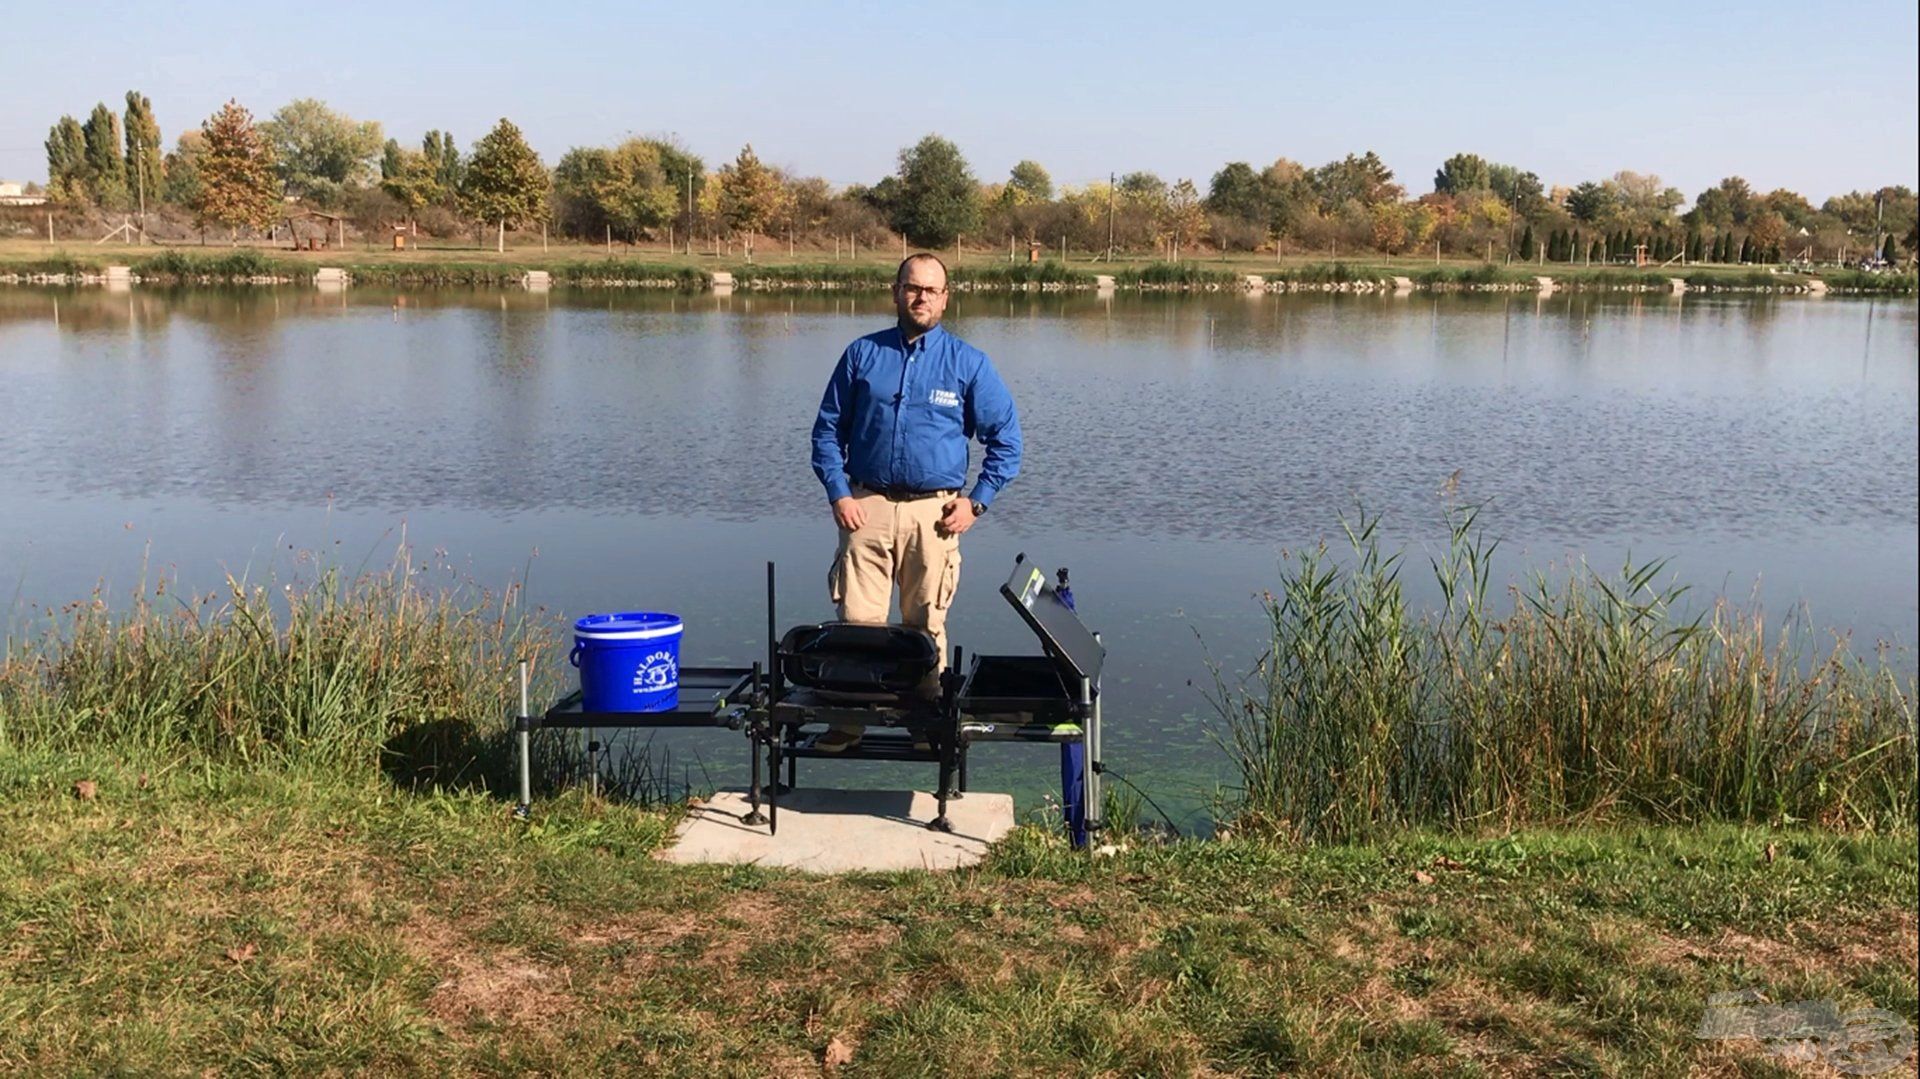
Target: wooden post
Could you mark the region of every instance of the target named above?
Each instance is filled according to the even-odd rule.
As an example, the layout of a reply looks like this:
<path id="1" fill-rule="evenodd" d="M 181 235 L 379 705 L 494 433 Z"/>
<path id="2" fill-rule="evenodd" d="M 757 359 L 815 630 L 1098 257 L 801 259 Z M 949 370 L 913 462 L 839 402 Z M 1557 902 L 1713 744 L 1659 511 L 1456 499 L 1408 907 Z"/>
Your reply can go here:
<path id="1" fill-rule="evenodd" d="M 504 216 L 498 221 L 497 238 L 497 253 L 504 253 Z"/>
<path id="2" fill-rule="evenodd" d="M 543 221 L 542 226 L 542 244 L 543 254 L 548 251 L 548 225 Z"/>
<path id="3" fill-rule="evenodd" d="M 674 229 L 673 224 L 669 221 L 669 233 L 667 249 L 669 255 L 673 254 L 676 249 L 674 238 Z"/>
<path id="4" fill-rule="evenodd" d="M 55 241 L 54 234 L 53 214 L 49 211 L 47 215 L 47 230 L 48 242 L 51 246 Z"/>
<path id="5" fill-rule="evenodd" d="M 605 225 L 605 247 L 608 259 L 612 259 L 611 244 L 611 234 L 610 223 Z"/>

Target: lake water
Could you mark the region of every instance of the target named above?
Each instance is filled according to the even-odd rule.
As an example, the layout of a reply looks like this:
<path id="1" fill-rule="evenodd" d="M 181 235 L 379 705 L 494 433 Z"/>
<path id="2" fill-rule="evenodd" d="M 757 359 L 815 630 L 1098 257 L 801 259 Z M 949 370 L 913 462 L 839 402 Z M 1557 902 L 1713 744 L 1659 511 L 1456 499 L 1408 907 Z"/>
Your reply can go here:
<path id="1" fill-rule="evenodd" d="M 1016 554 L 1070 568 L 1084 617 L 1109 646 L 1108 761 L 1188 822 L 1227 769 L 1208 736 L 1206 656 L 1243 671 L 1261 647 L 1260 591 L 1276 583 L 1281 551 L 1339 535 L 1339 515 L 1363 504 L 1410 553 L 1408 581 L 1420 598 L 1450 474 L 1504 544 L 1504 571 L 1663 557 L 1703 602 L 1721 593 L 1852 632 L 1856 646 L 1916 641 L 1920 402 L 1914 301 L 1642 295 L 1139 297 L 956 295 L 947 324 L 991 355 L 1017 398 L 1028 448 L 1022 474 L 970 536 L 950 636 L 970 651 L 1030 652 L 1036 645 L 996 593 Z M 385 564 L 400 536 L 489 586 L 528 575 L 531 599 L 563 615 L 651 607 L 684 614 L 688 662 L 745 662 L 764 654 L 764 562 L 779 562 L 781 623 L 831 617 L 824 581 L 835 532 L 807 462 L 807 434 L 824 380 L 845 342 L 891 321 L 885 296 L 348 290 L 10 290 L 0 296 L 0 572 L 16 627 L 39 605 L 132 586 L 144 558 L 191 588 L 215 587 L 227 571 L 296 573 L 295 550 L 321 550 L 348 566 Z M 975 784 L 1036 804 L 1058 775 L 1049 751 L 993 747 L 976 758 Z M 726 782 L 742 772 L 737 742 L 692 738 L 682 754 Z M 831 782 L 888 784 L 887 765 L 841 763 L 809 773 Z"/>

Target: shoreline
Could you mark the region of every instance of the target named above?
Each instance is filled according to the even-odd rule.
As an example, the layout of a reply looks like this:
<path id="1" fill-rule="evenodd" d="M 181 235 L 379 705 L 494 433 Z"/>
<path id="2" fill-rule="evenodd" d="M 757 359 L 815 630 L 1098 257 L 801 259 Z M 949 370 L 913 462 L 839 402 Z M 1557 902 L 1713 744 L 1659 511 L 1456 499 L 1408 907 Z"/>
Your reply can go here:
<path id="1" fill-rule="evenodd" d="M 543 287 L 533 275 L 546 274 L 546 287 L 701 292 L 730 287 L 736 291 L 882 291 L 891 280 L 892 262 L 740 262 L 553 257 L 447 258 L 368 258 L 366 253 L 292 253 L 240 248 L 218 253 L 168 248 L 155 253 L 138 248 L 123 252 L 69 252 L 29 256 L 0 249 L 0 285 L 93 286 L 123 283 L 162 286 L 257 285 L 376 286 L 427 289 L 443 287 Z M 1723 266 L 1652 268 L 1566 265 L 1504 266 L 1487 263 L 1422 264 L 1372 258 L 1283 264 L 1198 262 L 1062 263 L 960 262 L 951 273 L 956 291 L 1167 292 L 1519 293 L 1524 292 L 1744 293 L 1758 295 L 1913 295 L 1917 275 L 1836 269 L 1817 274 L 1779 272 L 1771 268 Z M 323 269 L 343 274 L 317 281 Z"/>

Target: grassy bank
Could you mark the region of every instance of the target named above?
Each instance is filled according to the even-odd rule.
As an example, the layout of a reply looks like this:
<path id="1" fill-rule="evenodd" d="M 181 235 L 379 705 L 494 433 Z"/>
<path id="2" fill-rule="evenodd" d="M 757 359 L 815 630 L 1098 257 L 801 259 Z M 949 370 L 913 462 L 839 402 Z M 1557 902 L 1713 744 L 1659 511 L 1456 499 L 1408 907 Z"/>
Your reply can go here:
<path id="1" fill-rule="evenodd" d="M 1044 830 L 1020 829 L 978 871 L 815 878 L 748 867 L 682 867 L 654 861 L 676 812 L 583 798 L 548 743 L 532 822 L 510 819 L 505 733 L 511 661 L 527 654 L 549 680 L 558 670 L 555 629 L 508 590 L 423 587 L 444 568 L 409 561 L 357 579 L 322 570 L 182 597 L 160 582 L 116 609 L 98 597 L 46 613 L 39 629 L 9 641 L 0 688 L 0 1069 L 43 1073 L 251 1071 L 723 1074 L 865 1074 L 1601 1074 L 1786 1073 L 1767 1045 L 1693 1038 L 1710 993 L 1742 988 L 1916 1018 L 1916 901 L 1910 686 L 1888 690 L 1739 638 L 1696 650 L 1642 584 L 1603 602 L 1580 583 L 1490 618 L 1484 547 L 1458 546 L 1438 567 L 1456 600 L 1437 629 L 1410 620 L 1364 528 L 1357 558 L 1301 561 L 1274 600 L 1274 650 L 1250 680 L 1221 690 L 1238 727 L 1246 797 L 1222 835 L 1087 857 Z M 1906 743 L 1834 750 L 1803 734 L 1837 723 L 1854 737 L 1890 705 L 1906 706 Z M 1460 732 L 1450 755 L 1419 752 L 1441 715 Z"/>
<path id="2" fill-rule="evenodd" d="M 99 275 L 110 265 L 126 265 L 143 278 L 166 283 L 217 283 L 275 279 L 307 283 L 321 266 L 345 268 L 360 283 L 408 287 L 517 285 L 528 270 L 546 270 L 561 284 L 576 287 L 705 288 L 716 270 L 731 273 L 739 287 L 774 289 L 882 289 L 889 283 L 898 255 L 893 251 L 840 260 L 822 252 L 768 253 L 752 264 L 736 257 L 640 249 L 555 244 L 547 251 L 519 247 L 501 254 L 488 249 L 447 247 L 397 252 L 362 248 L 320 252 L 294 252 L 268 248 L 114 246 L 51 246 L 36 241 L 0 240 L 0 274 Z M 1535 265 L 1371 256 L 1352 258 L 1221 256 L 1171 263 L 1125 256 L 1110 262 L 1082 259 L 1011 263 L 998 253 L 975 252 L 949 259 L 956 283 L 968 288 L 1094 287 L 1096 275 L 1114 276 L 1118 288 L 1176 290 L 1237 287 L 1243 275 L 1261 275 L 1272 285 L 1308 288 L 1363 284 L 1378 287 L 1405 276 L 1419 289 L 1529 289 L 1536 275 L 1552 276 L 1562 287 L 1585 290 L 1668 290 L 1670 278 L 1683 278 L 1691 288 L 1742 291 L 1799 290 L 1809 278 L 1746 266 L 1700 266 L 1645 269 L 1623 266 Z M 1914 293 L 1916 275 L 1830 270 L 1820 276 L 1834 292 Z"/>
<path id="3" fill-rule="evenodd" d="M 0 927 L 0 1069 L 44 1073 L 353 1072 L 814 1075 L 831 1053 L 840 1074 L 1607 1074 L 1791 1073 L 1762 1043 L 1694 1039 L 1709 993 L 1751 986 L 1779 1001 L 1823 999 L 1915 1017 L 1916 883 L 1912 839 L 1726 827 L 1528 832 L 1484 840 L 1409 833 L 1376 845 L 1287 848 L 1248 838 L 1145 848 L 1090 862 L 1031 830 L 1015 834 L 980 871 L 819 879 L 751 868 L 677 867 L 651 860 L 668 827 L 663 816 L 567 798 L 542 805 L 531 827 L 510 822 L 502 802 L 471 794 L 415 793 L 277 766 L 250 771 L 102 753 L 45 755 L 0 751 Z"/>

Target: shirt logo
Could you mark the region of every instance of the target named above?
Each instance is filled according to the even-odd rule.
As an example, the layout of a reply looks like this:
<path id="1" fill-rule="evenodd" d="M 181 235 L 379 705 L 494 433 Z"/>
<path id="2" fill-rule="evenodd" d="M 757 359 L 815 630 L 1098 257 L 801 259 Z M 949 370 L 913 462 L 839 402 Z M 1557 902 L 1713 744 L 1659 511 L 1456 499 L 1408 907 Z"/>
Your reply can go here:
<path id="1" fill-rule="evenodd" d="M 931 404 L 941 407 L 958 407 L 960 403 L 959 396 L 951 390 L 935 388 L 931 391 L 929 398 Z"/>

